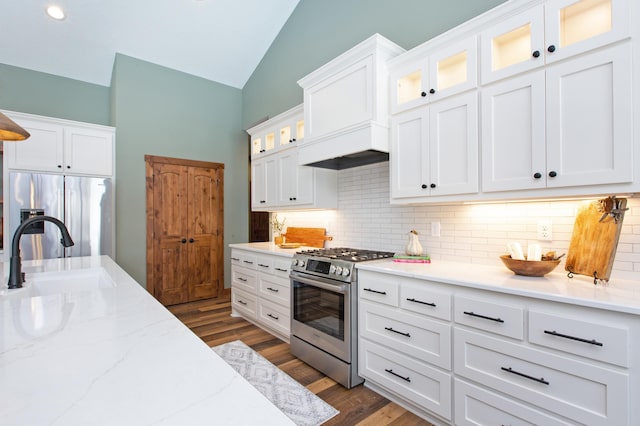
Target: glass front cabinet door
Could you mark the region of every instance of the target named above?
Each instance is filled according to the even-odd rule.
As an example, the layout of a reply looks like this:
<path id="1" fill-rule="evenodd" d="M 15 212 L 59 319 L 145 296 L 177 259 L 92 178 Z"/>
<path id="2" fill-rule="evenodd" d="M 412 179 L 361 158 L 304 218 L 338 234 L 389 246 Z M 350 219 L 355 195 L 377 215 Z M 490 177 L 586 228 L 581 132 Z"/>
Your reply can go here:
<path id="1" fill-rule="evenodd" d="M 477 84 L 477 37 L 473 37 L 434 51 L 411 61 L 394 66 L 390 71 L 391 105 L 391 113 L 393 114 L 458 93 L 475 88 Z"/>
<path id="2" fill-rule="evenodd" d="M 498 80 L 573 56 L 617 41 L 629 36 L 629 19 L 630 13 L 629 0 L 551 0 L 543 5 L 537 6 L 502 22 L 488 29 L 481 34 L 481 53 L 483 58 L 481 68 L 481 82 L 485 84 Z"/>

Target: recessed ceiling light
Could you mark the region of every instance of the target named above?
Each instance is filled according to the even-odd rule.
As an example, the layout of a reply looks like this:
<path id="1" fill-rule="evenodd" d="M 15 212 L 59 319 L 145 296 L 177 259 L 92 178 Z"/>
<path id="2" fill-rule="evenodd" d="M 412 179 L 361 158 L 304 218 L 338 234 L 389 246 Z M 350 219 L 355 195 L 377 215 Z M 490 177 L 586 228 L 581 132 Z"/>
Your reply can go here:
<path id="1" fill-rule="evenodd" d="M 47 14 L 52 18 L 58 20 L 62 20 L 66 17 L 62 9 L 58 6 L 49 6 L 46 10 Z"/>

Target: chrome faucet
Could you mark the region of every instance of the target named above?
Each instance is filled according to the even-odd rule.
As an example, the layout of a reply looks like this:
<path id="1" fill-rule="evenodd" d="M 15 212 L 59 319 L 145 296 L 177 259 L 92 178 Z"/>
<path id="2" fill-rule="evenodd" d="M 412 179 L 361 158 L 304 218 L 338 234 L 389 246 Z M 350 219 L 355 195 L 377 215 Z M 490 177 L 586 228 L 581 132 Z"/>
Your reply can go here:
<path id="1" fill-rule="evenodd" d="M 22 222 L 15 231 L 12 241 L 12 249 L 10 261 L 10 269 L 8 285 L 8 289 L 14 289 L 21 288 L 24 281 L 24 277 L 21 270 L 20 239 L 26 228 L 34 223 L 47 221 L 56 225 L 60 230 L 62 235 L 61 244 L 65 247 L 70 247 L 74 245 L 74 243 L 65 225 L 59 219 L 49 216 L 34 216 Z"/>

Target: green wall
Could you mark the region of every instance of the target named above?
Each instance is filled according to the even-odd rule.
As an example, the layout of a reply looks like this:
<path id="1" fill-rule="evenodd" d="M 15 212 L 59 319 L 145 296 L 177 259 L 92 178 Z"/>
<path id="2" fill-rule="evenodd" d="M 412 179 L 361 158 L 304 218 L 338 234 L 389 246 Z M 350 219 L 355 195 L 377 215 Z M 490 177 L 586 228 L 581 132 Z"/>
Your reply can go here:
<path id="1" fill-rule="evenodd" d="M 224 163 L 225 243 L 244 242 L 248 240 L 248 182 L 247 167 L 248 149 L 247 136 L 241 129 L 241 90 L 230 87 L 122 55 L 116 55 L 112 78 L 112 120 L 117 129 L 116 174 L 117 262 L 142 285 L 146 284 L 146 267 L 145 167 L 144 154 Z M 225 265 L 229 264 L 229 254 L 227 249 Z"/>
<path id="2" fill-rule="evenodd" d="M 109 108 L 109 88 L 102 86 L 48 74 L 2 64 L 0 64 L 0 109 L 22 112 L 104 125 L 110 125 Z"/>
<path id="3" fill-rule="evenodd" d="M 303 102 L 302 89 L 297 85 L 297 81 L 375 33 L 379 33 L 404 48 L 408 50 L 505 1 L 503 0 L 301 0 L 263 59 L 243 89 L 243 127 L 247 128 L 265 117 L 271 117 Z"/>

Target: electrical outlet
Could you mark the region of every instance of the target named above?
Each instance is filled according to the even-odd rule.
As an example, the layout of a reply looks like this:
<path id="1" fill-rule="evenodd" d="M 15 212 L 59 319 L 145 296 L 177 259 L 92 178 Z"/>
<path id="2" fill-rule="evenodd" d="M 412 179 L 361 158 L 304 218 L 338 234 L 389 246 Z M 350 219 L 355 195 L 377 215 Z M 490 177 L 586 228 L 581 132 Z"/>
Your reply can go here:
<path id="1" fill-rule="evenodd" d="M 441 229 L 440 222 L 438 221 L 433 221 L 435 222 L 431 222 L 431 236 L 436 237 L 440 237 L 440 227 Z"/>
<path id="2" fill-rule="evenodd" d="M 538 221 L 537 228 L 537 240 L 542 241 L 552 241 L 553 237 L 552 232 L 552 222 L 549 220 L 542 220 Z"/>

